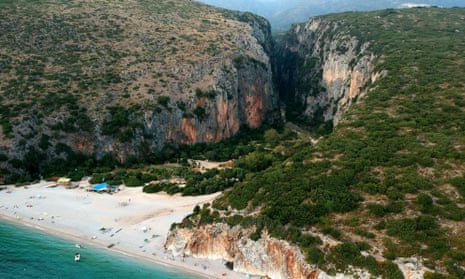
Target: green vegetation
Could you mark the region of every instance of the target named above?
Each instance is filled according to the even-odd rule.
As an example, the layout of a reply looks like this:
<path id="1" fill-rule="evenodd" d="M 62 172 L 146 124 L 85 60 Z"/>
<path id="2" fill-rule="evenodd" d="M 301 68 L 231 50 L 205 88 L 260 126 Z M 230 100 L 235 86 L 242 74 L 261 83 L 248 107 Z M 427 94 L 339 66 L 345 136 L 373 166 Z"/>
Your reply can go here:
<path id="1" fill-rule="evenodd" d="M 187 167 L 178 167 L 174 168 L 163 169 L 164 176 L 157 175 L 157 177 L 164 177 L 155 183 L 151 183 L 143 187 L 143 191 L 149 193 L 164 191 L 169 194 L 181 193 L 184 195 L 200 195 L 209 194 L 221 191 L 231 187 L 236 183 L 244 178 L 244 171 L 236 168 L 223 170 L 213 169 L 207 171 L 203 173 L 198 171 L 195 171 Z M 182 183 L 177 183 L 169 182 L 169 179 L 174 179 L 185 181 Z M 154 173 L 153 168 L 150 172 Z M 169 170 L 168 174 L 165 170 Z"/>
<path id="2" fill-rule="evenodd" d="M 167 108 L 168 108 L 168 105 L 170 101 L 170 97 L 168 96 L 159 96 L 157 100 L 158 104 L 159 104 L 164 107 Z"/>
<path id="3" fill-rule="evenodd" d="M 110 115 L 109 119 L 105 120 L 102 124 L 101 130 L 103 135 L 107 135 L 114 136 L 122 142 L 127 142 L 131 140 L 133 136 L 134 130 L 143 128 L 142 124 L 131 120 L 131 115 L 133 118 L 135 113 L 136 114 L 140 106 L 133 106 L 131 109 L 127 110 L 123 107 L 119 106 L 114 106 L 112 107 L 106 107 Z"/>
<path id="4" fill-rule="evenodd" d="M 8 184 L 22 183 L 33 180 L 35 176 L 43 175 L 43 177 L 64 176 L 70 177 L 74 182 L 85 176 L 92 176 L 91 183 L 99 183 L 104 181 L 114 185 L 125 184 L 129 186 L 142 186 L 155 180 L 178 177 L 187 179 L 186 187 L 181 190 L 187 195 L 196 195 L 221 191 L 244 178 L 246 170 L 238 168 L 226 169 L 221 171 L 213 170 L 204 174 L 190 170 L 188 159 L 219 161 L 224 161 L 236 159 L 258 149 L 254 141 L 262 142 L 265 129 L 251 130 L 244 127 L 237 135 L 217 143 L 201 143 L 190 146 L 184 145 L 178 147 L 166 146 L 161 152 L 148 153 L 144 156 L 129 158 L 123 163 L 116 161 L 109 153 L 99 160 L 95 160 L 92 156 L 76 153 L 67 144 L 59 143 L 54 146 L 54 151 L 62 157 L 47 164 L 42 164 L 45 154 L 41 151 L 45 148 L 50 149 L 49 136 L 43 135 L 41 139 L 41 150 L 30 148 L 26 158 L 31 162 L 16 159 L 9 162 L 17 167 L 28 166 L 29 175 L 13 175 L 4 182 Z M 177 167 L 163 167 L 153 168 L 144 166 L 161 165 L 167 163 L 179 164 Z M 114 108 L 112 110 L 123 116 L 122 120 L 126 119 L 127 112 Z M 8 161 L 8 156 L 1 154 L 0 161 Z M 293 135 L 287 131 L 284 136 L 290 139 Z M 151 192 L 161 191 L 165 189 L 152 190 Z M 137 171 L 128 171 L 124 169 L 134 169 Z"/>
<path id="5" fill-rule="evenodd" d="M 201 88 L 196 88 L 195 90 L 195 94 L 197 98 L 200 98 L 205 97 L 210 99 L 214 99 L 216 96 L 216 92 L 213 90 L 212 90 L 205 92 L 200 89 Z"/>
<path id="6" fill-rule="evenodd" d="M 267 69 L 267 65 L 265 63 L 258 60 L 252 57 L 244 55 L 245 56 L 239 56 L 233 59 L 233 63 L 236 69 L 237 68 L 239 70 L 247 67 L 251 65 L 255 66 L 256 67 L 261 67 L 261 68 L 266 70 Z"/>
<path id="7" fill-rule="evenodd" d="M 212 210 L 217 210 L 221 216 L 229 216 L 228 206 L 243 212 L 243 216 L 232 215 L 225 220 L 231 225 L 240 224 L 245 227 L 257 226 L 257 231 L 250 236 L 256 240 L 265 227 L 272 236 L 298 244 L 306 254 L 308 260 L 331 272 L 341 271 L 348 265 L 365 268 L 373 274 L 387 278 L 402 278 L 401 272 L 391 261 L 398 257 L 423 256 L 426 266 L 436 267 L 441 266 L 447 274 L 426 274 L 427 278 L 462 278 L 465 258 L 456 254 L 465 248 L 462 223 L 465 217 L 465 132 L 465 84 L 463 80 L 465 55 L 465 41 L 461 34 L 465 28 L 462 9 L 447 9 L 431 8 L 331 15 L 323 18 L 332 26 L 337 26 L 334 32 L 350 33 L 360 39 L 359 43 L 370 42 L 370 50 L 377 54 L 376 71 L 387 71 L 388 75 L 373 84 L 368 96 L 354 105 L 332 133 L 321 139 L 317 145 L 311 145 L 308 140 L 300 139 L 283 147 L 254 151 L 236 161 L 235 166 L 247 171 L 245 179 L 238 183 L 212 204 Z M 306 239 L 308 230 L 317 230 L 342 242 L 333 248 Z M 369 247 L 379 247 L 388 261 L 381 263 L 369 256 L 363 256 L 361 252 Z M 269 130 L 266 134 L 268 144 L 279 142 L 273 139 L 277 134 Z M 243 64 L 243 58 L 236 58 L 236 68 Z M 363 248 L 355 239 L 364 239 Z"/>
<path id="8" fill-rule="evenodd" d="M 200 107 L 196 107 L 193 111 L 193 114 L 201 121 L 205 120 L 207 118 L 208 114 L 205 109 L 205 108 L 198 106 Z"/>

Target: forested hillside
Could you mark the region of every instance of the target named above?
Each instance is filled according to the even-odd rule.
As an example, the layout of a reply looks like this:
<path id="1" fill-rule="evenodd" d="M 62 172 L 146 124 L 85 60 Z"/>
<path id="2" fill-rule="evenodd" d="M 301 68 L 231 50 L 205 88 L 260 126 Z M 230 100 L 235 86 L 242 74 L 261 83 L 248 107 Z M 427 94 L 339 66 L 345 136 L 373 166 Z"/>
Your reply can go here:
<path id="1" fill-rule="evenodd" d="M 465 9 L 420 8 L 362 13 L 348 13 L 326 16 L 319 19 L 333 27 L 327 35 L 330 39 L 341 34 L 358 37 L 359 46 L 368 41 L 370 50 L 376 57 L 376 71 L 387 73 L 370 86 L 367 96 L 357 101 L 331 133 L 314 144 L 303 133 L 299 139 L 279 141 L 277 136 L 269 136 L 264 148 L 239 159 L 235 164 L 247 171 L 244 181 L 236 185 L 208 208 L 204 208 L 192 220 L 200 223 L 225 221 L 232 226 L 239 224 L 252 230 L 251 239 L 260 239 L 265 231 L 274 237 L 298 244 L 305 254 L 307 261 L 331 273 L 344 271 L 349 266 L 364 268 L 373 275 L 385 278 L 403 278 L 402 274 L 395 263 L 406 261 L 425 268 L 424 278 L 463 278 L 465 262 L 465 208 L 465 79 Z M 294 40 L 293 32 L 303 32 L 304 24 L 291 30 L 287 38 Z M 283 46 L 290 44 L 284 40 Z"/>

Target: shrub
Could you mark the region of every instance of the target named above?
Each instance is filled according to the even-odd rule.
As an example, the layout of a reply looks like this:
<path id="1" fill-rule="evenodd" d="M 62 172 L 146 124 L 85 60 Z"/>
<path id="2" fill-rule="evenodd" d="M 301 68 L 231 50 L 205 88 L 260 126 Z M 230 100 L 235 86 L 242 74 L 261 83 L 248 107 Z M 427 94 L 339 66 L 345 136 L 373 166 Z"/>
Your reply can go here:
<path id="1" fill-rule="evenodd" d="M 306 255 L 306 260 L 310 263 L 316 264 L 321 266 L 322 265 L 324 264 L 324 254 L 321 250 L 316 247 L 310 247 L 307 252 Z"/>
<path id="2" fill-rule="evenodd" d="M 216 96 L 216 92 L 213 90 L 207 91 L 205 92 L 200 89 L 201 88 L 196 88 L 195 90 L 195 94 L 197 98 L 199 98 L 206 97 L 210 99 L 214 99 Z"/>
<path id="3" fill-rule="evenodd" d="M 50 138 L 51 137 L 46 134 L 43 134 L 40 139 L 39 146 L 42 150 L 46 150 L 50 145 L 51 147 L 50 141 L 49 143 Z"/>
<path id="4" fill-rule="evenodd" d="M 383 217 L 386 213 L 385 207 L 379 204 L 371 203 L 367 204 L 367 206 L 370 212 L 371 213 L 379 217 Z"/>
<path id="5" fill-rule="evenodd" d="M 143 182 L 136 176 L 134 175 L 130 175 L 124 179 L 124 184 L 129 187 L 132 187 L 143 186 Z"/>
<path id="6" fill-rule="evenodd" d="M 269 167 L 274 162 L 275 158 L 272 154 L 268 153 L 260 152 L 253 152 L 246 155 L 242 158 L 238 160 L 235 164 L 236 167 L 248 170 L 254 172 L 260 171 L 265 169 Z"/>
<path id="7" fill-rule="evenodd" d="M 465 198 L 465 178 L 463 177 L 457 177 L 450 179 L 450 183 L 457 188 L 457 189 L 460 193 L 463 198 Z"/>
<path id="8" fill-rule="evenodd" d="M 163 190 L 163 187 L 159 184 L 150 184 L 143 187 L 143 192 L 148 193 L 155 193 L 159 192 Z"/>
<path id="9" fill-rule="evenodd" d="M 420 193 L 417 197 L 416 201 L 419 206 L 420 206 L 420 210 L 423 212 L 427 212 L 428 211 L 432 208 L 433 204 L 433 199 L 429 195 L 424 193 Z"/>
<path id="10" fill-rule="evenodd" d="M 398 265 L 390 261 L 387 261 L 382 264 L 383 274 L 383 278 L 390 279 L 404 279 L 404 276 L 402 272 L 399 268 Z"/>
<path id="11" fill-rule="evenodd" d="M 168 96 L 158 96 L 157 101 L 158 104 L 166 108 L 168 108 L 168 105 L 170 101 L 170 97 Z"/>
<path id="12" fill-rule="evenodd" d="M 193 110 L 193 114 L 197 116 L 197 118 L 201 121 L 205 120 L 208 116 L 208 115 L 203 107 L 198 107 Z"/>
<path id="13" fill-rule="evenodd" d="M 456 277 L 451 275 L 439 273 L 435 273 L 427 271 L 424 274 L 424 279 L 455 279 Z"/>
<path id="14" fill-rule="evenodd" d="M 182 111 L 185 111 L 186 107 L 186 106 L 185 102 L 181 101 L 177 101 L 176 104 L 178 108 Z"/>
<path id="15" fill-rule="evenodd" d="M 226 220 L 227 224 L 231 226 L 231 227 L 237 225 L 241 223 L 244 217 L 241 215 L 236 215 L 236 214 L 232 216 L 227 218 Z"/>

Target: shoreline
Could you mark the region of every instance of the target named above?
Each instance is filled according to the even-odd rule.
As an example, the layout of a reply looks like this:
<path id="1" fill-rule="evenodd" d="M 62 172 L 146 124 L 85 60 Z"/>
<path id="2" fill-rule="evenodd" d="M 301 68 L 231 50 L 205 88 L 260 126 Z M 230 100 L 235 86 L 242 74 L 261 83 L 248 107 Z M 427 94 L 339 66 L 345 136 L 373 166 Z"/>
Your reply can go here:
<path id="1" fill-rule="evenodd" d="M 244 274 L 238 273 L 226 268 L 221 260 L 214 260 L 194 258 L 190 256 L 182 257 L 175 257 L 164 249 L 163 245 L 172 223 L 181 221 L 195 206 L 210 202 L 220 194 L 195 197 L 170 196 L 164 193 L 154 194 L 148 194 L 142 193 L 142 188 L 125 188 L 121 191 L 112 195 L 86 192 L 86 185 L 75 189 L 67 189 L 61 186 L 52 187 L 56 183 L 42 182 L 22 187 L 8 186 L 0 192 L 0 218 L 11 223 L 20 225 L 85 246 L 87 245 L 125 255 L 148 263 L 152 263 L 177 270 L 181 273 L 190 274 L 205 278 L 244 278 Z"/>
<path id="2" fill-rule="evenodd" d="M 172 268 L 179 271 L 181 273 L 188 274 L 199 277 L 208 278 L 220 278 L 218 277 L 212 277 L 208 274 L 195 271 L 185 267 L 155 259 L 136 254 L 116 248 L 115 249 L 106 247 L 101 245 L 101 244 L 89 242 L 87 240 L 77 237 L 73 235 L 69 235 L 65 233 L 58 233 L 58 231 L 50 230 L 49 229 L 32 223 L 24 220 L 21 221 L 17 219 L 1 214 L 0 219 L 16 226 L 21 226 L 33 230 L 38 230 L 43 233 L 64 240 L 71 242 L 74 242 L 81 245 L 82 243 L 83 248 L 87 247 L 91 247 L 102 250 L 107 251 L 110 253 L 119 254 L 132 258 L 137 261 L 137 260 L 141 260 L 148 264 L 154 264 L 168 268 Z"/>

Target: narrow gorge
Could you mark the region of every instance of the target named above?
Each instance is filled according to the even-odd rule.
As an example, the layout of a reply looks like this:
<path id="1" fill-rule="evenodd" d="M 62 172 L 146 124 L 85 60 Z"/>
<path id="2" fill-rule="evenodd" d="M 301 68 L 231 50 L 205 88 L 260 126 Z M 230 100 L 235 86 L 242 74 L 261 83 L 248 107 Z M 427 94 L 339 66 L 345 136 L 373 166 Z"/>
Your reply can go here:
<path id="1" fill-rule="evenodd" d="M 279 91 L 284 102 L 288 104 L 288 115 L 291 120 L 299 120 L 314 126 L 322 125 L 322 129 L 336 126 L 352 103 L 366 95 L 370 87 L 378 78 L 387 73 L 374 71 L 377 57 L 370 49 L 370 42 L 357 37 L 339 28 L 344 22 L 331 21 L 323 18 L 314 18 L 304 23 L 294 25 L 290 31 L 279 41 L 281 47 L 278 51 L 278 56 L 275 68 Z"/>
<path id="2" fill-rule="evenodd" d="M 362 98 L 368 93 L 370 86 L 387 72 L 375 72 L 376 55 L 370 49 L 370 42 L 365 42 L 347 32 L 338 33 L 338 26 L 344 23 L 315 18 L 305 23 L 294 25 L 292 29 L 277 42 L 273 68 L 282 105 L 287 117 L 303 124 L 314 131 L 323 130 L 327 133 L 343 118 L 345 113 L 353 103 Z M 211 259 L 221 259 L 230 264 L 235 271 L 282 279 L 313 278 L 331 278 L 316 266 L 308 264 L 304 255 L 297 245 L 271 237 L 264 231 L 257 241 L 251 240 L 251 235 L 258 227 L 245 229 L 240 226 L 231 227 L 221 222 L 210 225 L 201 225 L 190 228 L 179 228 L 172 231 L 165 244 L 167 249 L 177 256 L 186 255 Z M 316 234 L 326 240 L 321 246 L 334 246 L 340 242 Z"/>

